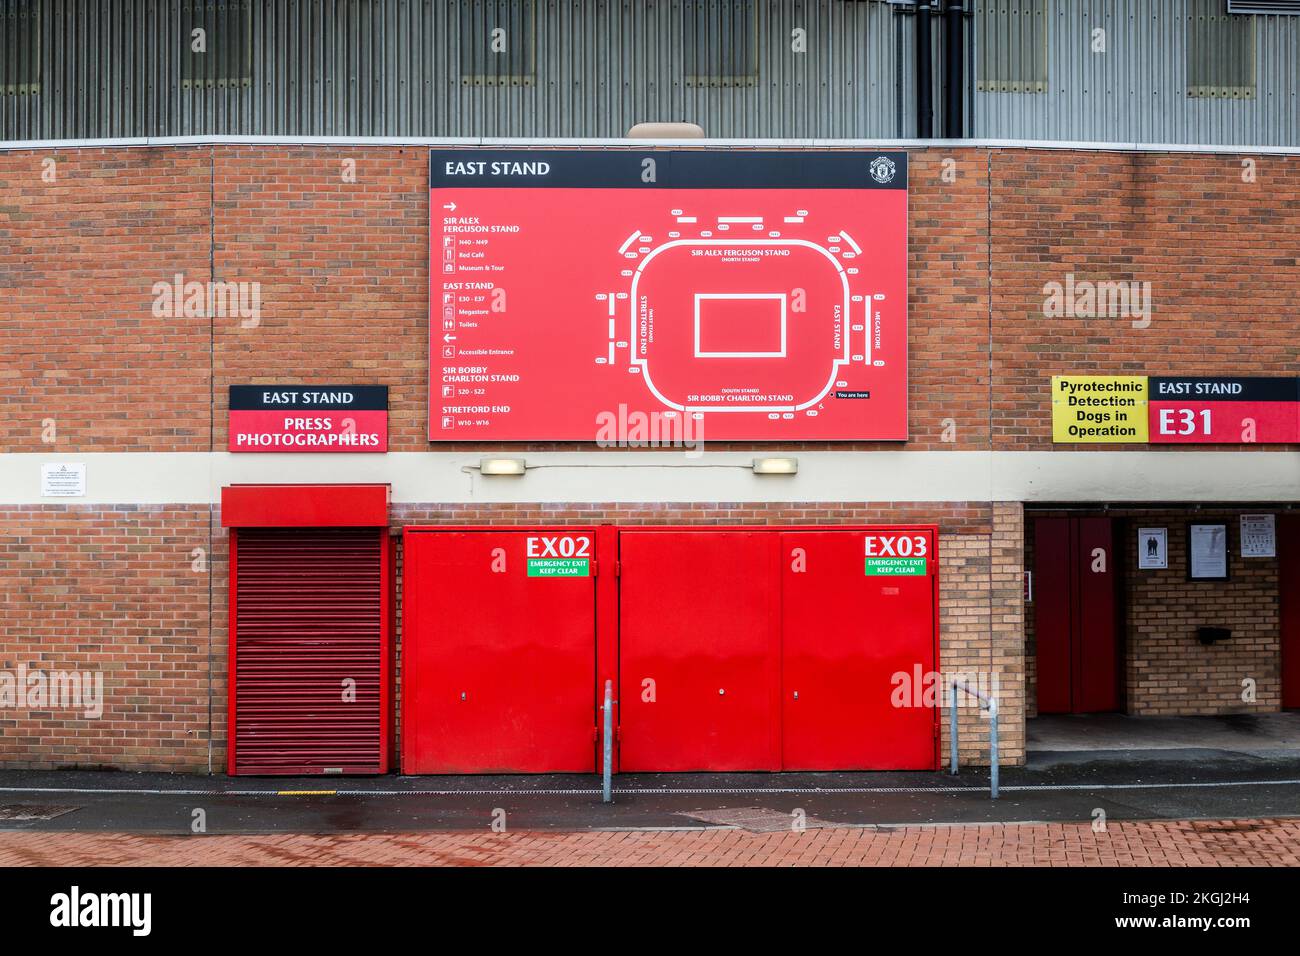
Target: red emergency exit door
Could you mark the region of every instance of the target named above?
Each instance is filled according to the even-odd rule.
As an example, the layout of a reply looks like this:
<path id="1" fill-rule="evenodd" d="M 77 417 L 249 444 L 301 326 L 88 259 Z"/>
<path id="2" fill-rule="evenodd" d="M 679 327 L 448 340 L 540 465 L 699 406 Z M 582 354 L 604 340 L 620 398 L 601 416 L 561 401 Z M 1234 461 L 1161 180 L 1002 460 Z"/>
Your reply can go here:
<path id="1" fill-rule="evenodd" d="M 622 771 L 930 769 L 936 762 L 936 707 L 923 699 L 924 684 L 937 669 L 935 528 L 787 529 L 638 529 L 619 532 L 620 734 Z M 899 704 L 897 676 L 920 685 Z"/>
<path id="2" fill-rule="evenodd" d="M 619 535 L 620 677 L 620 769 L 624 771 L 775 770 L 780 768 L 779 689 L 779 600 L 777 535 L 760 531 L 623 530 Z"/>
<path id="3" fill-rule="evenodd" d="M 595 535 L 590 529 L 448 530 L 407 528 L 404 537 L 401 754 L 404 773 L 588 772 L 595 771 L 595 579 Z"/>
<path id="4" fill-rule="evenodd" d="M 933 769 L 936 759 L 936 710 L 923 701 L 925 686 L 936 679 L 936 642 L 934 608 L 937 559 L 933 531 L 803 531 L 782 534 L 782 682 L 783 770 Z"/>

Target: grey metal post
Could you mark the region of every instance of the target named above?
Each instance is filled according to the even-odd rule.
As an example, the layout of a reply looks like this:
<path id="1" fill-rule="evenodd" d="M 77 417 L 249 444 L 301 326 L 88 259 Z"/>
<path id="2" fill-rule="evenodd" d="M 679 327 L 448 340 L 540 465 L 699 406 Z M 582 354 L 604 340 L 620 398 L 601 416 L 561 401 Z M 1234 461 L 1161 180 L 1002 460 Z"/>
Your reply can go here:
<path id="1" fill-rule="evenodd" d="M 950 774 L 955 776 L 958 772 L 958 724 L 957 701 L 957 681 L 953 680 L 951 688 L 950 702 Z"/>
<path id="2" fill-rule="evenodd" d="M 612 680 L 607 680 L 605 686 L 603 710 L 603 762 L 602 799 L 604 803 L 612 803 L 612 730 L 613 726 L 612 699 Z"/>
<path id="3" fill-rule="evenodd" d="M 998 705 L 996 695 L 989 698 L 990 730 L 990 773 L 991 799 L 997 799 L 999 786 L 999 728 Z"/>

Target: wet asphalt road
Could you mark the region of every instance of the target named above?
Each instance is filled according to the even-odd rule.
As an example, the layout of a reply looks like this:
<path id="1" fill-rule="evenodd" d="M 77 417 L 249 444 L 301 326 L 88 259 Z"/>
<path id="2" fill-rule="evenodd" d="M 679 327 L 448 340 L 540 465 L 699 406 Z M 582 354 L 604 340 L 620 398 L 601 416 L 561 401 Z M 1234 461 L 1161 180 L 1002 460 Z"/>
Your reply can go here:
<path id="1" fill-rule="evenodd" d="M 736 774 L 627 774 L 614 777 L 615 803 L 602 805 L 597 775 L 337 778 L 261 778 L 78 771 L 0 771 L 0 807 L 75 807 L 49 820 L 0 820 L 0 829 L 188 834 L 199 809 L 211 834 L 378 832 L 481 829 L 492 825 L 495 811 L 504 810 L 510 829 L 569 830 L 706 826 L 688 815 L 695 810 L 754 807 L 790 812 L 801 807 L 809 816 L 844 825 L 964 824 L 999 822 L 1089 822 L 1100 809 L 1111 820 L 1266 818 L 1300 816 L 1300 752 L 1165 751 L 1035 754 L 1029 767 L 1003 769 L 1000 799 L 990 801 L 986 770 L 963 770 L 959 776 L 924 772 Z"/>

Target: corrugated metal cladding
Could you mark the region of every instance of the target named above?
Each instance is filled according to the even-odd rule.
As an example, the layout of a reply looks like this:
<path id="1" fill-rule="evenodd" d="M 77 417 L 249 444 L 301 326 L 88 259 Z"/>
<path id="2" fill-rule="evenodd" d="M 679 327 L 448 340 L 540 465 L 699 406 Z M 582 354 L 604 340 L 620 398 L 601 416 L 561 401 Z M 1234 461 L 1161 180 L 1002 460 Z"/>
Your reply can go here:
<path id="1" fill-rule="evenodd" d="M 1225 0 L 975 0 L 979 32 L 987 35 L 1021 30 L 1026 43 L 1037 43 L 1046 54 L 1042 90 L 1013 92 L 975 91 L 972 129 L 978 137 L 1086 141 L 1211 144 L 1296 145 L 1300 140 L 1300 16 L 1227 17 Z M 1221 84 L 1196 84 L 1197 73 L 1226 78 Z M 1233 81 L 1238 74 L 1254 80 L 1249 93 Z M 1039 20 L 1042 27 L 1026 28 L 1025 19 Z M 1239 62 L 1252 55 L 1254 64 Z"/>
<path id="2" fill-rule="evenodd" d="M 200 135 L 618 137 L 639 121 L 689 121 L 716 138 L 892 138 L 913 136 L 913 18 L 909 4 L 869 0 L 128 0 L 0 0 L 0 140 Z M 1300 142 L 1300 17 L 1249 16 L 1250 30 L 1216 53 L 1214 40 L 1226 0 L 967 0 L 970 74 L 968 136 L 987 138 L 1290 145 Z M 1204 75 L 1189 85 L 1189 50 Z M 204 30 L 205 51 L 192 50 L 194 29 Z M 935 65 L 938 73 L 941 28 L 935 19 Z M 1253 51 L 1253 64 L 1239 64 L 1242 49 Z"/>

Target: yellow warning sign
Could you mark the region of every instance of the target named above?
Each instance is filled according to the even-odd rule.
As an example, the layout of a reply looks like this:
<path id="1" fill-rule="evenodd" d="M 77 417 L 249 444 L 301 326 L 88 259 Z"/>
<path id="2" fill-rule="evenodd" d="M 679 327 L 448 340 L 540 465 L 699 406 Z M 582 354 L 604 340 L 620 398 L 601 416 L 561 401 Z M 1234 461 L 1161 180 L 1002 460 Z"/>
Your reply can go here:
<path id="1" fill-rule="evenodd" d="M 1053 441 L 1057 443 L 1144 443 L 1148 441 L 1148 381 L 1146 376 L 1052 376 L 1052 409 Z"/>

